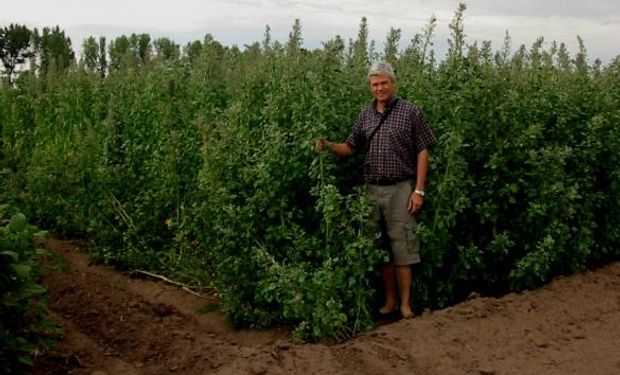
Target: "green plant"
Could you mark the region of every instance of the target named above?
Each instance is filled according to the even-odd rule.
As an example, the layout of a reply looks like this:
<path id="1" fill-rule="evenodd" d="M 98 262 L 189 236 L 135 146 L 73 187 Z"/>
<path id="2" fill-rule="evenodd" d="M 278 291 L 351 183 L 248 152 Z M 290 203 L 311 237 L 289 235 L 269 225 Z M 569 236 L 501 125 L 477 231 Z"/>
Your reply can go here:
<path id="1" fill-rule="evenodd" d="M 8 201 L 16 202 L 35 223 L 68 235 L 87 235 L 97 258 L 123 269 L 143 268 L 161 272 L 195 286 L 216 286 L 222 298 L 222 309 L 236 325 L 249 327 L 294 326 L 295 338 L 347 337 L 371 327 L 377 265 L 384 256 L 375 249 L 373 229 L 366 227 L 367 202 L 359 183 L 361 157 L 343 161 L 313 151 L 312 144 L 317 137 L 345 140 L 360 109 L 371 101 L 365 75 L 370 60 L 388 58 L 397 68 L 399 95 L 419 105 L 440 142 L 432 151 L 425 206 L 419 216 L 422 264 L 416 267 L 413 298 L 417 309 L 446 307 L 475 291 L 492 296 L 541 285 L 556 276 L 620 258 L 620 214 L 620 60 L 590 63 L 581 39 L 575 56 L 563 44 L 539 39 L 530 46 L 514 46 L 508 33 L 498 52 L 487 41 L 468 43 L 465 37 L 465 6 L 460 5 L 451 23 L 448 55 L 436 56 L 432 48 L 435 18 L 400 52 L 397 47 L 401 33 L 391 30 L 382 57 L 369 39 L 367 19 L 362 19 L 357 38 L 348 44 L 338 35 L 314 51 L 303 48 L 301 24 L 296 21 L 287 44 L 272 40 L 268 29 L 264 40 L 240 48 L 223 46 L 210 35 L 191 43 L 180 56 L 171 44 L 158 56 L 151 56 L 149 35 L 121 36 L 110 43 L 110 67 L 107 71 L 104 54 L 95 70 L 95 45 L 90 40 L 88 61 L 82 65 L 44 74 L 21 72 L 13 87 L 3 86 L 0 91 L 1 154 Z"/>
<path id="2" fill-rule="evenodd" d="M 48 349 L 54 344 L 58 332 L 52 322 L 48 320 L 45 308 L 45 289 L 37 283 L 39 265 L 35 257 L 46 255 L 46 251 L 33 248 L 32 237 L 37 228 L 27 225 L 25 216 L 19 212 L 12 215 L 8 224 L 0 229 L 0 369 L 2 373 L 27 373 L 37 354 L 43 350 Z M 3 220 L 12 210 L 9 205 L 3 205 L 1 212 Z M 41 236 L 46 234 L 37 234 Z"/>

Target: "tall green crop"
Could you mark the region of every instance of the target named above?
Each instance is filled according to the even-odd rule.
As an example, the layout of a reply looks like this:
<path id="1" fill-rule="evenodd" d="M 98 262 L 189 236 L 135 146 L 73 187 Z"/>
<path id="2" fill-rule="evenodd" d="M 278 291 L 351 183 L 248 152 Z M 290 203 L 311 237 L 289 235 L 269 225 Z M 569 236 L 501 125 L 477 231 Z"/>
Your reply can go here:
<path id="1" fill-rule="evenodd" d="M 420 107 L 440 142 L 432 151 L 425 206 L 419 217 L 423 264 L 416 266 L 413 298 L 416 308 L 448 306 L 475 291 L 493 295 L 537 286 L 555 276 L 619 258 L 620 156 L 620 65 L 617 59 L 608 64 L 589 63 L 583 42 L 573 57 L 563 44 L 539 39 L 531 46 L 512 47 L 509 35 L 498 52 L 487 42 L 468 44 L 464 36 L 464 6 L 460 6 L 451 24 L 448 55 L 437 57 L 431 47 L 436 23 L 434 17 L 403 51 L 396 49 L 401 34 L 395 29 L 387 37 L 386 56 L 380 56 L 368 39 L 368 24 L 363 18 L 357 38 L 347 45 L 340 36 L 327 41 L 321 49 L 304 50 L 301 25 L 296 22 L 287 44 L 272 41 L 268 31 L 263 42 L 240 48 L 223 46 L 210 35 L 187 46 L 184 55 L 152 56 L 122 49 L 127 37 L 111 42 L 114 63 L 106 75 L 83 64 L 43 75 L 23 73 L 12 88 L 3 87 L 0 93 L 3 168 L 10 172 L 9 196 L 40 224 L 70 235 L 88 235 L 98 258 L 122 268 L 149 268 L 194 285 L 217 286 L 224 310 L 235 325 L 255 327 L 290 325 L 298 338 L 345 337 L 370 328 L 376 301 L 377 267 L 385 256 L 374 248 L 375 233 L 367 225 L 368 201 L 360 185 L 361 156 L 344 161 L 313 150 L 314 139 L 345 140 L 359 111 L 371 102 L 365 74 L 371 60 L 386 57 L 397 69 L 399 94 Z"/>

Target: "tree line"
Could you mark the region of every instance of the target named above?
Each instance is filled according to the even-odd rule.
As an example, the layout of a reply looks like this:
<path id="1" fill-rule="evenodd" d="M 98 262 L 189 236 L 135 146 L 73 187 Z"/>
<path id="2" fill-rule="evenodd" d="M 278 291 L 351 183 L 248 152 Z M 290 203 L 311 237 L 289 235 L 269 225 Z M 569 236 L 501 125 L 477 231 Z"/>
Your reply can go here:
<path id="1" fill-rule="evenodd" d="M 0 56 L 8 84 L 12 85 L 16 77 L 22 69 L 26 68 L 41 75 L 45 75 L 51 70 L 64 70 L 77 62 L 71 40 L 59 26 L 51 27 L 44 27 L 40 32 L 37 28 L 31 29 L 25 25 L 12 24 L 0 28 Z M 183 49 L 171 39 L 163 37 L 153 39 L 148 33 L 133 33 L 129 36 L 123 35 L 108 42 L 105 36 L 97 38 L 91 36 L 82 41 L 80 62 L 86 70 L 96 73 L 103 77 L 111 70 L 118 70 L 129 64 L 136 66 L 143 66 L 151 60 L 158 58 L 166 60 L 175 60 L 185 55 L 190 61 L 197 56 L 202 49 L 203 43 L 199 40 L 188 43 Z M 208 33 L 204 43 L 208 43 L 214 39 Z"/>

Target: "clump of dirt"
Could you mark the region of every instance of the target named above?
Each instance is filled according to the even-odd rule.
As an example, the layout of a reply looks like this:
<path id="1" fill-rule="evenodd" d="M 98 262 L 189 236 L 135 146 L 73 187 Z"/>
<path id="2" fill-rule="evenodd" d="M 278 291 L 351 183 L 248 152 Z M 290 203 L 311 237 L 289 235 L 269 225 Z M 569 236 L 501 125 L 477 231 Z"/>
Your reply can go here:
<path id="1" fill-rule="evenodd" d="M 335 344 L 293 344 L 288 330 L 252 331 L 236 331 L 229 326 L 222 314 L 211 308 L 218 301 L 215 295 L 199 297 L 163 282 L 131 277 L 104 266 L 91 265 L 79 242 L 52 239 L 47 246 L 66 261 L 67 267 L 49 271 L 45 279 L 52 317 L 65 330 L 65 338 L 57 348 L 38 359 L 33 374 L 74 374 L 78 375 L 147 374 L 388 374 L 612 374 L 620 372 L 620 262 L 599 269 L 557 279 L 540 290 L 508 295 L 500 299 L 474 298 L 454 307 L 424 314 L 412 320 L 393 322 L 347 342 Z"/>

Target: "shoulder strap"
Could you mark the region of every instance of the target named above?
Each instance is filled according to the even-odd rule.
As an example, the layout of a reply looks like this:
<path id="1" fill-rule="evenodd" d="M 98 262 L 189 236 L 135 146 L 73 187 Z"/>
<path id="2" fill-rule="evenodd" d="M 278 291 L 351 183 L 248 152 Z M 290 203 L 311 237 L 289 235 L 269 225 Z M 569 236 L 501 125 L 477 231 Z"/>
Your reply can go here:
<path id="1" fill-rule="evenodd" d="M 375 127 L 369 136 L 366 142 L 366 146 L 365 151 L 366 153 L 370 149 L 370 145 L 372 140 L 379 129 L 387 119 L 393 108 L 397 105 L 398 101 L 398 98 L 395 98 L 393 102 L 391 104 L 393 105 L 388 106 L 384 111 L 378 125 Z"/>

